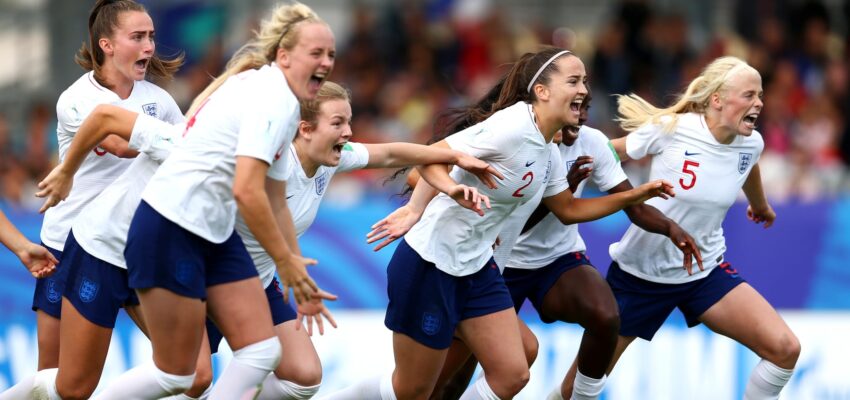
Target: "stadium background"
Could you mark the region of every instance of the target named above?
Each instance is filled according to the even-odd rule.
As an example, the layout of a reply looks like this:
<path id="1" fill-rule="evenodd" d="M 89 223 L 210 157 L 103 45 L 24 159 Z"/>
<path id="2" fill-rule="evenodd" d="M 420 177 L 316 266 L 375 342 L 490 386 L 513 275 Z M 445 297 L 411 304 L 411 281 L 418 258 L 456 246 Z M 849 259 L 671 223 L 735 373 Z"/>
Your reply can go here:
<path id="1" fill-rule="evenodd" d="M 574 49 L 587 65 L 595 98 L 589 123 L 613 137 L 623 134 L 611 123 L 614 101 L 608 94 L 634 92 L 663 103 L 710 60 L 725 53 L 744 57 L 763 74 L 766 105 L 758 124 L 767 145 L 761 164 L 766 191 L 778 215 L 776 226 L 767 231 L 746 221 L 744 202 L 732 208 L 725 223 L 729 260 L 780 311 L 801 339 L 803 349 L 795 376 L 783 393 L 786 399 L 850 399 L 850 347 L 845 343 L 850 332 L 850 178 L 847 167 L 850 155 L 848 80 L 850 5 L 840 0 L 808 1 L 727 0 L 711 1 L 529 0 L 305 1 L 330 23 L 337 36 L 338 59 L 331 79 L 345 84 L 353 93 L 355 140 L 366 142 L 399 141 L 425 142 L 437 111 L 475 99 L 504 71 L 504 64 L 544 43 Z M 55 101 L 61 91 L 83 72 L 71 60 L 84 37 L 90 1 L 0 0 L 0 47 L 6 56 L 0 63 L 0 207 L 26 235 L 37 242 L 41 221 L 34 186 L 56 162 Z M 376 253 L 364 241 L 370 225 L 400 205 L 398 181 L 385 182 L 387 172 L 363 172 L 335 178 L 316 222 L 301 242 L 304 253 L 321 261 L 311 272 L 322 287 L 341 296 L 332 308 L 341 327 L 315 339 L 326 371 L 323 392 L 387 370 L 393 364 L 389 335 L 382 322 L 385 296 L 385 267 L 393 248 Z M 637 342 L 625 354 L 602 397 L 606 399 L 739 399 L 755 357 L 744 348 L 701 327 L 687 330 L 678 311 L 651 343 Z M 144 0 L 155 22 L 158 53 L 186 52 L 187 62 L 174 81 L 163 84 L 184 109 L 242 42 L 273 2 L 262 0 Z M 0 390 L 36 369 L 35 315 L 29 310 L 33 281 L 11 253 L 0 249 Z M 540 357 L 532 370 L 532 381 L 518 398 L 539 399 L 559 382 L 578 346 L 581 332 L 575 325 L 542 325 L 532 311 L 523 313 L 541 341 Z M 114 339 L 103 381 L 150 357 L 149 342 L 122 316 Z M 609 262 L 606 245 L 617 240 L 629 223 L 622 213 L 581 227 L 591 259 L 604 274 Z M 626 166 L 634 182 L 643 178 L 646 165 L 634 164 Z M 228 357 L 227 350 L 215 361 L 219 370 Z"/>

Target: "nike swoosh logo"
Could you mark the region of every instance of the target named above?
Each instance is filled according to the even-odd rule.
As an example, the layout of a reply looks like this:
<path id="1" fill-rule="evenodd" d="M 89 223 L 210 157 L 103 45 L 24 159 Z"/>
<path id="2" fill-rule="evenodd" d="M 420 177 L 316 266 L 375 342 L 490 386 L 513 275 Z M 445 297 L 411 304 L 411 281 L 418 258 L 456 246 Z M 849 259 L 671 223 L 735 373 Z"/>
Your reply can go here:
<path id="1" fill-rule="evenodd" d="M 526 162 L 525 166 L 528 167 L 529 167 L 535 163 L 537 161 L 528 161 L 530 162 Z"/>
<path id="2" fill-rule="evenodd" d="M 291 195 L 290 195 L 286 197 L 287 200 L 295 196 L 293 195 L 295 194 Z"/>
<path id="3" fill-rule="evenodd" d="M 686 150 L 685 152 L 685 156 L 693 156 L 701 154 L 702 153 L 691 153 Z"/>

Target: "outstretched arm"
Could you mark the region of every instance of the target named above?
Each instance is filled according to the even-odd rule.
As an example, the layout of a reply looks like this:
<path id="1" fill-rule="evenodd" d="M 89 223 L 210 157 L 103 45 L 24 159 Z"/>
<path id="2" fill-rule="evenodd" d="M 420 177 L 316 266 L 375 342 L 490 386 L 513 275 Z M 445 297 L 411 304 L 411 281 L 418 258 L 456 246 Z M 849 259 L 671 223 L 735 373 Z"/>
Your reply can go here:
<path id="1" fill-rule="evenodd" d="M 635 189 L 596 198 L 588 199 L 575 198 L 569 188 L 553 196 L 544 198 L 543 202 L 559 219 L 563 224 L 570 224 L 589 221 L 604 217 L 631 205 L 639 204 L 653 197 L 667 198 L 674 195 L 671 183 L 661 180 L 657 180 L 642 185 Z"/>
<path id="2" fill-rule="evenodd" d="M 694 239 L 675 222 L 662 213 L 656 208 L 644 203 L 628 206 L 624 210 L 633 223 L 646 231 L 667 236 L 684 255 L 684 261 L 683 266 L 690 276 L 692 273 L 693 261 L 694 257 L 701 272 L 704 270 L 700 251 Z M 625 180 L 609 190 L 608 193 L 619 193 L 634 189 L 628 180 Z"/>
<path id="3" fill-rule="evenodd" d="M 54 168 L 46 178 L 38 184 L 40 191 L 36 193 L 36 197 L 46 197 L 46 201 L 39 211 L 43 212 L 66 198 L 70 192 L 73 182 L 73 177 L 90 152 L 112 135 L 116 135 L 116 140 L 129 141 L 138 114 L 117 106 L 101 104 L 96 107 L 84 121 L 77 131 L 61 164 Z"/>
<path id="4" fill-rule="evenodd" d="M 747 218 L 757 224 L 764 222 L 764 228 L 768 228 L 772 226 L 776 217 L 776 213 L 769 204 L 763 189 L 760 173 L 760 169 L 757 162 L 752 168 L 742 188 L 746 196 L 749 203 L 747 211 Z"/>
<path id="5" fill-rule="evenodd" d="M 475 175 L 487 186 L 491 188 L 497 187 L 493 177 L 503 179 L 502 175 L 487 163 L 460 151 L 453 150 L 446 146 L 427 146 L 410 143 L 396 142 L 394 143 L 372 144 L 363 144 L 369 152 L 369 160 L 365 168 L 386 168 L 430 164 L 452 164 L 460 167 Z"/>
<path id="6" fill-rule="evenodd" d="M 427 205 L 439 192 L 418 176 L 415 169 L 410 175 L 414 175 L 419 182 L 414 184 L 414 190 L 408 203 L 402 206 L 372 226 L 372 230 L 367 235 L 367 243 L 372 243 L 384 239 L 373 250 L 378 251 L 404 235 L 419 221 Z"/>
<path id="7" fill-rule="evenodd" d="M 58 261 L 47 249 L 31 242 L 8 220 L 4 214 L 0 210 L 0 241 L 17 256 L 32 275 L 37 278 L 42 278 L 48 276 L 53 272 Z"/>

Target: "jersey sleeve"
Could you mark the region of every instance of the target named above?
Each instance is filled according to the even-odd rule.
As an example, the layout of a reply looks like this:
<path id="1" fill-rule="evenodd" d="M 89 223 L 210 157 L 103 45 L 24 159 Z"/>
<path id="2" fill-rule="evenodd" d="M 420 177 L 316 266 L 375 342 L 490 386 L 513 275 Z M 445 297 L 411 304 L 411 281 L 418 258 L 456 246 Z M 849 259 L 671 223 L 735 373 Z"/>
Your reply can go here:
<path id="1" fill-rule="evenodd" d="M 589 131 L 591 151 L 593 158 L 593 170 L 591 174 L 591 178 L 597 187 L 602 191 L 607 191 L 624 181 L 628 179 L 621 166 L 619 158 L 607 138 L 602 132 L 596 131 Z"/>
<path id="2" fill-rule="evenodd" d="M 354 142 L 348 142 L 343 148 L 340 162 L 337 171 L 340 172 L 344 172 L 363 168 L 368 164 L 369 158 L 369 153 L 366 147 L 362 144 Z"/>
<path id="3" fill-rule="evenodd" d="M 128 144 L 131 149 L 147 154 L 152 159 L 161 163 L 169 156 L 175 143 L 179 140 L 182 124 L 174 125 L 144 114 L 139 114 L 133 127 L 130 140 Z"/>
<path id="4" fill-rule="evenodd" d="M 284 181 L 288 179 L 292 172 L 292 170 L 297 164 L 291 161 L 288 147 L 281 148 L 281 155 L 275 155 L 275 157 L 267 172 L 267 177 L 280 181 Z"/>
<path id="5" fill-rule="evenodd" d="M 242 107 L 242 115 L 238 130 L 238 140 L 235 155 L 256 158 L 271 166 L 276 160 L 286 162 L 283 154 L 291 143 L 297 119 L 293 123 L 292 118 L 297 118 L 298 107 L 288 106 L 289 112 L 274 112 L 274 107 L 258 101 L 262 96 L 255 96 L 254 101 L 250 101 Z"/>
<path id="6" fill-rule="evenodd" d="M 165 113 L 163 116 L 162 120 L 171 124 L 179 124 L 184 122 L 185 118 L 179 107 L 173 98 L 169 94 L 165 93 L 163 102 L 165 107 Z"/>
<path id="7" fill-rule="evenodd" d="M 626 152 L 631 159 L 640 159 L 649 155 L 659 154 L 664 148 L 668 144 L 673 140 L 673 133 L 664 132 L 663 127 L 664 121 L 660 124 L 656 124 L 648 123 L 636 130 L 630 133 L 626 138 Z"/>
<path id="8" fill-rule="evenodd" d="M 555 145 L 550 145 L 550 170 L 548 173 L 549 179 L 544 190 L 543 197 L 550 197 L 569 189 L 569 185 L 566 177 L 567 173 L 565 163 L 562 162 L 560 152 Z"/>
<path id="9" fill-rule="evenodd" d="M 479 123 L 454 134 L 445 139 L 451 148 L 468 154 L 474 157 L 484 160 L 490 160 L 503 158 L 507 158 L 506 149 L 519 149 L 521 142 L 522 136 L 514 132 L 503 131 L 487 125 Z"/>

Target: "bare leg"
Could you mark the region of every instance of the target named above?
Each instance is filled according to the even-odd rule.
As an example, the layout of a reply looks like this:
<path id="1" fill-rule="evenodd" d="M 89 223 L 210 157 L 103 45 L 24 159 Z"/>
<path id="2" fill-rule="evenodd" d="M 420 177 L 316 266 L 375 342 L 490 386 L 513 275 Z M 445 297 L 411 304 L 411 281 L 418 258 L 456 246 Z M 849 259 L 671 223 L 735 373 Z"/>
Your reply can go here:
<path id="1" fill-rule="evenodd" d="M 417 342 L 408 336 L 400 333 L 394 332 L 393 337 L 393 345 L 395 362 L 396 366 L 392 378 L 392 384 L 394 392 L 398 400 L 411 400 L 428 399 L 435 385 L 448 351 L 447 349 L 438 350 L 426 346 Z"/>
<path id="2" fill-rule="evenodd" d="M 89 398 L 98 385 L 104 366 L 113 330 L 93 323 L 86 319 L 67 298 L 62 297 L 62 318 L 60 322 L 59 371 L 56 378 L 56 389 L 62 399 L 68 400 Z"/>
<path id="3" fill-rule="evenodd" d="M 60 319 L 54 317 L 39 309 L 36 313 L 38 345 L 38 370 L 53 368 L 57 368 L 59 363 L 59 345 L 60 339 L 59 335 L 60 327 Z"/>
<path id="4" fill-rule="evenodd" d="M 481 363 L 487 383 L 492 391 L 500 398 L 505 399 L 513 398 L 528 382 L 530 375 L 525 354 L 523 350 L 520 330 L 516 314 L 512 307 L 498 312 L 461 321 L 458 327 L 461 337 Z"/>

